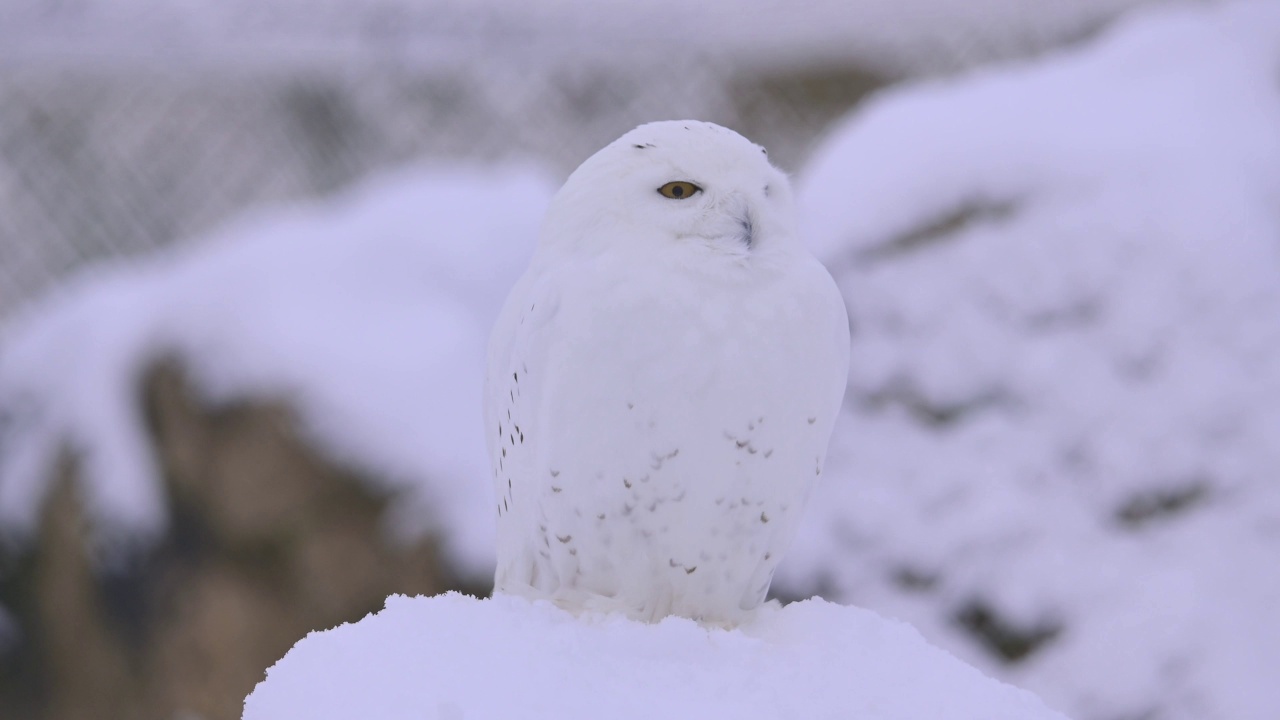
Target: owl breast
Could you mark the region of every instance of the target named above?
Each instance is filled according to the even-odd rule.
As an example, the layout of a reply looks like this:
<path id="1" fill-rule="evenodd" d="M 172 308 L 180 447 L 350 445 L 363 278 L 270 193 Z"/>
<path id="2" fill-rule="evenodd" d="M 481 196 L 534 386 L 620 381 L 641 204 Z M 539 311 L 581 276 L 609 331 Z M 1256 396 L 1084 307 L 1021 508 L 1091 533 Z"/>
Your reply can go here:
<path id="1" fill-rule="evenodd" d="M 800 257 L 790 268 L 719 282 L 606 260 L 529 275 L 510 301 L 512 340 L 491 355 L 489 411 L 496 420 L 490 440 L 498 498 L 499 535 L 497 589 L 550 598 L 569 608 L 617 610 L 650 621 L 672 614 L 732 626 L 764 601 L 774 570 L 791 540 L 809 491 L 819 475 L 844 383 L 848 342 L 843 305 L 830 279 L 817 263 Z"/>

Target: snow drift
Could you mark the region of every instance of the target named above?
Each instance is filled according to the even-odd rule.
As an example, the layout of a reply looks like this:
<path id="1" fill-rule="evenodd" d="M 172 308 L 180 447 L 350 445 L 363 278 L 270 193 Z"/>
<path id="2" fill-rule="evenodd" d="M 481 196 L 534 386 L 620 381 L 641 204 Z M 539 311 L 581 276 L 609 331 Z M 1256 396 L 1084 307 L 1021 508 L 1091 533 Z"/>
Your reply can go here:
<path id="1" fill-rule="evenodd" d="M 384 610 L 358 622 L 308 636 L 277 664 L 246 701 L 244 720 L 265 720 L 284 717 L 408 719 L 413 718 L 538 718 L 575 719 L 734 718 L 742 720 L 810 717 L 912 720 L 1016 718 L 1020 720 L 1065 720 L 1029 693 L 994 681 L 926 643 L 911 627 L 864 611 L 816 600 L 763 610 L 759 618 L 737 631 L 708 630 L 687 619 L 671 618 L 652 626 L 614 615 L 575 617 L 547 603 L 506 596 L 483 600 L 452 594 L 433 598 L 392 596 Z"/>
<path id="2" fill-rule="evenodd" d="M 0 528 L 13 536 L 29 533 L 48 488 L 56 451 L 65 444 L 80 460 L 79 480 L 98 539 L 105 550 L 127 538 L 145 538 L 166 528 L 162 488 L 137 399 L 138 381 L 148 365 L 167 355 L 179 358 L 209 403 L 257 397 L 285 400 L 298 412 L 304 434 L 333 459 L 364 471 L 365 477 L 405 497 L 395 521 L 403 533 L 437 529 L 454 564 L 484 576 L 492 566 L 493 525 L 488 497 L 480 402 L 486 335 L 508 288 L 526 263 L 554 185 L 539 171 L 522 167 L 412 169 L 382 178 L 332 201 L 242 221 L 200 241 L 143 259 L 92 269 L 9 324 L 0 340 Z"/>
<path id="3" fill-rule="evenodd" d="M 889 92 L 835 129 L 803 174 L 798 192 L 813 239 L 846 293 L 855 334 L 849 398 L 825 478 L 777 584 L 800 596 L 810 590 L 906 618 L 933 640 L 1081 718 L 1266 719 L 1280 711 L 1273 670 L 1280 666 L 1280 576 L 1274 568 L 1280 549 L 1280 30 L 1280 5 L 1244 2 L 1137 15 L 1091 45 L 1035 62 Z"/>

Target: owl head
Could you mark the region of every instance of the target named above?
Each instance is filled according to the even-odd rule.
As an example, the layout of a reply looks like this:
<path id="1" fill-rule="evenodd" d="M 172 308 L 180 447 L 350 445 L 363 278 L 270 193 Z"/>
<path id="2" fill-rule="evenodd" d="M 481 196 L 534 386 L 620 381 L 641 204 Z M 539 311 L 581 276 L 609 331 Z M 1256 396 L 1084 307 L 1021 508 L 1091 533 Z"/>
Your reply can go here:
<path id="1" fill-rule="evenodd" d="M 739 258 L 771 253 L 796 245 L 791 189 L 787 177 L 769 162 L 765 149 L 727 128 L 703 121 L 662 121 L 639 126 L 591 156 L 568 179 L 550 206 L 539 244 L 563 251 L 599 252 L 621 247 L 641 253 L 683 249 Z"/>

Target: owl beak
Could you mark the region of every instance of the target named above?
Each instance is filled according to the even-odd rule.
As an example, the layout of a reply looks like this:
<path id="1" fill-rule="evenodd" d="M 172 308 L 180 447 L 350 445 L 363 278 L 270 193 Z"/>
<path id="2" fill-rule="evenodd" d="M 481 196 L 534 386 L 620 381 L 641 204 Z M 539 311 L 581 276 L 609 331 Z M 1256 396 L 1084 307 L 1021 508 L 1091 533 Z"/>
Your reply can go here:
<path id="1" fill-rule="evenodd" d="M 750 202 L 742 194 L 734 193 L 729 199 L 728 207 L 729 213 L 736 222 L 738 239 L 749 249 L 753 248 L 756 238 L 756 226 Z"/>
<path id="2" fill-rule="evenodd" d="M 755 224 L 748 206 L 736 218 L 741 228 L 739 238 L 749 250 L 753 247 L 755 240 Z"/>

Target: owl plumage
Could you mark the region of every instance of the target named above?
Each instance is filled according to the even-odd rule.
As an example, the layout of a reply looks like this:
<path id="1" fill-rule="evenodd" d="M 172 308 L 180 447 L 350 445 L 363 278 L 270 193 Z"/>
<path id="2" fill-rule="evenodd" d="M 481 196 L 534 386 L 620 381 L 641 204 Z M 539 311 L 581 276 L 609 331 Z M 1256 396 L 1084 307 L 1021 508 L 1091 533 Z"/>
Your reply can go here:
<path id="1" fill-rule="evenodd" d="M 672 614 L 727 627 L 739 623 L 764 601 L 775 568 L 792 539 L 810 489 L 819 476 L 846 382 L 850 333 L 845 308 L 834 281 L 797 238 L 789 182 L 760 148 L 733 131 L 703 121 L 673 121 L 642 125 L 594 154 L 571 175 L 550 206 L 530 267 L 511 292 L 491 337 L 485 393 L 486 422 L 498 516 L 496 591 L 550 599 L 571 610 L 612 610 L 651 622 Z"/>

